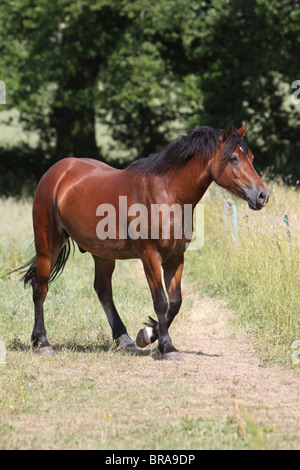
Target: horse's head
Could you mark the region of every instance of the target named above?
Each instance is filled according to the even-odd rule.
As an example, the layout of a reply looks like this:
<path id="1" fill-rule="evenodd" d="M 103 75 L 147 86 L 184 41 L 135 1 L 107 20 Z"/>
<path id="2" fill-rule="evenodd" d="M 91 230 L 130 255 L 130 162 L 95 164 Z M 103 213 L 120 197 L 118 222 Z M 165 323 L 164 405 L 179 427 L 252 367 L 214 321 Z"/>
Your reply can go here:
<path id="1" fill-rule="evenodd" d="M 254 210 L 259 210 L 267 204 L 269 197 L 269 192 L 266 186 L 258 175 L 253 166 L 253 154 L 243 139 L 247 128 L 247 121 L 246 124 L 239 129 L 234 131 L 232 123 L 228 124 L 224 131 L 220 135 L 218 143 L 218 150 L 211 162 L 211 173 L 214 180 L 217 184 L 225 188 L 247 201 L 250 208 Z"/>

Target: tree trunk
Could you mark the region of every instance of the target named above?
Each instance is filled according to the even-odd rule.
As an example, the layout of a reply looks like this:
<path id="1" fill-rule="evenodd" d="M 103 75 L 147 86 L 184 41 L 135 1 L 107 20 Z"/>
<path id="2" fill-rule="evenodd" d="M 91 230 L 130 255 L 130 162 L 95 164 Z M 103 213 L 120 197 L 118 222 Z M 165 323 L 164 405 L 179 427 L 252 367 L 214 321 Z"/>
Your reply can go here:
<path id="1" fill-rule="evenodd" d="M 59 159 L 72 156 L 79 157 L 99 158 L 99 150 L 96 142 L 95 119 L 95 113 L 94 109 L 86 107 L 82 107 L 76 110 L 66 107 L 54 108 L 54 126 L 56 130 L 56 158 Z"/>

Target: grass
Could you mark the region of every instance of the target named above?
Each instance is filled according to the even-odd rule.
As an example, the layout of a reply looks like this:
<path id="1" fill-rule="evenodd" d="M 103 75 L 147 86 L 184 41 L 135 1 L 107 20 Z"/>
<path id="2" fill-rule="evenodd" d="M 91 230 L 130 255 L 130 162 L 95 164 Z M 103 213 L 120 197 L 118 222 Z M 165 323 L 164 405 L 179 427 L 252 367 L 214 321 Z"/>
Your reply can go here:
<path id="1" fill-rule="evenodd" d="M 63 275 L 52 285 L 47 297 L 45 318 L 48 337 L 57 352 L 52 358 L 42 358 L 32 353 L 30 346 L 30 336 L 33 324 L 33 307 L 30 289 L 24 290 L 16 274 L 0 280 L 0 338 L 7 345 L 7 363 L 0 371 L 0 449 L 140 449 L 163 450 L 289 448 L 292 438 L 286 430 L 278 431 L 234 405 L 233 398 L 227 397 L 229 404 L 225 414 L 221 396 L 213 405 L 200 399 L 202 382 L 191 364 L 154 362 L 151 349 L 136 357 L 121 355 L 113 350 L 109 326 L 92 288 L 94 271 L 91 256 L 76 251 L 73 259 L 69 260 Z M 295 285 L 298 247 L 292 221 L 297 214 L 298 192 L 285 193 L 285 187 L 273 186 L 269 210 L 264 215 L 282 215 L 289 209 L 292 239 L 289 245 L 283 223 L 274 231 L 264 226 L 261 234 L 257 228 L 262 226 L 261 222 L 250 220 L 256 228 L 250 230 L 242 217 L 246 206 L 239 205 L 239 249 L 233 246 L 231 232 L 224 235 L 222 216 L 222 200 L 216 189 L 207 197 L 205 243 L 202 252 L 188 253 L 186 264 L 188 283 L 216 295 L 227 296 L 238 313 L 237 317 L 248 329 L 257 333 L 257 341 L 266 333 L 275 338 L 277 347 L 289 344 L 299 331 L 297 290 Z M 0 213 L 2 224 L 0 235 L 1 275 L 18 266 L 32 254 L 29 248 L 32 241 L 31 214 L 32 200 L 0 199 Z M 137 261 L 118 262 L 114 280 L 114 290 L 116 304 L 132 338 L 152 311 L 152 303 L 146 282 Z M 180 316 L 171 330 L 174 343 L 193 306 L 187 295 Z M 266 337 L 259 344 L 264 355 L 274 352 Z M 282 358 L 284 353 L 276 353 L 274 359 Z"/>
<path id="2" fill-rule="evenodd" d="M 300 222 L 299 213 L 300 191 L 293 187 L 288 187 L 280 182 L 269 182 L 270 199 L 268 204 L 262 211 L 256 212 L 250 210 L 242 200 L 230 197 L 229 193 L 216 186 L 212 186 L 205 200 L 205 239 L 203 249 L 195 256 L 194 252 L 188 253 L 186 266 L 189 276 L 195 287 L 205 291 L 211 295 L 222 296 L 230 300 L 229 306 L 236 311 L 238 320 L 242 326 L 255 335 L 257 347 L 264 359 L 285 363 L 292 367 L 291 358 L 293 342 L 300 339 L 299 251 L 300 243 Z M 233 201 L 237 204 L 238 247 L 235 242 L 232 205 Z M 224 200 L 228 202 L 227 222 L 225 221 Z M 284 215 L 288 215 L 289 228 L 284 221 Z"/>
<path id="3" fill-rule="evenodd" d="M 173 365 L 161 364 L 157 372 L 149 362 L 142 372 L 140 358 L 124 357 L 120 358 L 112 353 L 87 355 L 64 350 L 57 356 L 42 362 L 39 357 L 30 354 L 10 353 L 10 363 L 2 378 L 6 381 L 1 402 L 1 448 L 20 449 L 109 449 L 113 450 L 128 449 L 174 450 L 247 448 L 256 447 L 259 440 L 269 447 L 280 445 L 270 439 L 272 431 L 255 424 L 257 430 L 252 430 L 250 421 L 245 426 L 241 439 L 234 416 L 229 409 L 227 416 L 221 417 L 212 409 L 210 416 L 202 416 L 201 407 L 197 410 L 194 403 L 197 394 L 193 380 L 187 381 L 181 369 Z"/>

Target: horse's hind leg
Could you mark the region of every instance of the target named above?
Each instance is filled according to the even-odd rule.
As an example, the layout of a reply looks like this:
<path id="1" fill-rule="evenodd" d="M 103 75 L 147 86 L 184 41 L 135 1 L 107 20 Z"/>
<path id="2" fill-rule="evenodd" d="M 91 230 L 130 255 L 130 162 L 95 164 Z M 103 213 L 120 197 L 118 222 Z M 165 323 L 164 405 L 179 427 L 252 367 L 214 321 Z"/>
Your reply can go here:
<path id="1" fill-rule="evenodd" d="M 93 256 L 95 264 L 95 273 L 94 288 L 105 312 L 110 326 L 112 330 L 112 336 L 118 346 L 118 350 L 127 350 L 130 352 L 137 352 L 133 341 L 128 335 L 126 328 L 121 319 L 117 311 L 113 301 L 111 280 L 113 272 L 115 268 L 115 260 L 104 259 L 94 256 Z"/>
<path id="2" fill-rule="evenodd" d="M 47 339 L 44 323 L 44 317 L 43 306 L 48 290 L 48 280 L 50 275 L 48 266 L 50 264 L 48 259 L 43 257 L 37 257 L 35 272 L 32 280 L 34 308 L 35 318 L 33 331 L 31 337 L 32 347 L 38 350 L 40 354 L 50 355 L 53 354 L 53 350 Z"/>
<path id="3" fill-rule="evenodd" d="M 31 338 L 32 347 L 38 349 L 39 354 L 46 355 L 52 355 L 53 351 L 52 347 L 48 341 L 46 336 L 46 332 L 44 324 L 44 310 L 43 306 L 48 290 L 48 282 L 52 271 L 55 265 L 64 242 L 65 238 L 61 232 L 52 227 L 49 231 L 40 229 L 35 235 L 36 255 L 36 264 L 32 280 L 34 309 L 35 315 L 34 327 Z"/>

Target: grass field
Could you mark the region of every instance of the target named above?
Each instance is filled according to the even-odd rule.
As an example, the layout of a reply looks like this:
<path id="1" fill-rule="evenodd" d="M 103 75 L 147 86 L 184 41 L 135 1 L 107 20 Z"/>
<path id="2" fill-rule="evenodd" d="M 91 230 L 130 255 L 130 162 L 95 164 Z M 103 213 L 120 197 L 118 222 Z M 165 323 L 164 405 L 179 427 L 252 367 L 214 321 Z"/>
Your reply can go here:
<path id="1" fill-rule="evenodd" d="M 230 307 L 234 309 L 242 326 L 253 333 L 256 337 L 257 347 L 264 358 L 282 362 L 290 365 L 291 347 L 293 342 L 300 339 L 300 215 L 300 192 L 294 187 L 289 187 L 280 182 L 269 182 L 270 199 L 268 204 L 263 210 L 256 212 L 249 209 L 245 202 L 236 198 L 232 199 L 228 193 L 215 185 L 205 197 L 205 240 L 203 248 L 197 257 L 192 251 L 188 256 L 187 271 L 194 285 L 210 294 L 226 297 L 230 302 Z M 236 244 L 232 210 L 230 206 L 235 201 L 237 206 L 237 219 L 238 235 Z M 229 201 L 225 230 L 225 221 L 224 200 Z M 283 218 L 287 215 L 289 227 Z"/>
<path id="2" fill-rule="evenodd" d="M 214 403 L 208 414 L 202 412 L 204 403 L 199 401 L 199 380 L 194 367 L 153 361 L 151 348 L 136 357 L 121 355 L 114 351 L 109 326 L 93 290 L 93 263 L 90 255 L 77 252 L 69 259 L 63 275 L 52 285 L 47 297 L 45 318 L 48 338 L 57 353 L 51 358 L 43 358 L 32 353 L 30 346 L 30 337 L 33 324 L 33 307 L 30 289 L 24 290 L 16 273 L 0 281 L 0 338 L 7 345 L 7 364 L 0 368 L 0 449 L 214 449 L 289 448 L 291 440 L 288 430 L 278 432 L 248 420 L 244 437 L 239 434 L 233 410 L 229 408 L 225 414 L 218 414 L 218 403 Z M 297 373 L 299 367 L 291 363 L 291 342 L 299 338 L 299 231 L 298 222 L 299 192 L 279 184 L 272 184 L 270 204 L 263 213 L 250 213 L 243 202 L 238 202 L 239 246 L 235 248 L 232 230 L 228 221 L 228 231 L 224 232 L 223 192 L 214 186 L 205 199 L 205 244 L 201 251 L 186 254 L 185 288 L 227 298 L 236 315 L 236 327 L 249 331 L 262 358 L 282 362 Z M 19 201 L 9 198 L 0 200 L 1 229 L 0 234 L 1 275 L 23 263 L 32 254 L 31 201 Z M 132 339 L 153 309 L 149 291 L 138 261 L 118 262 L 114 280 L 114 291 L 116 304 Z M 190 314 L 193 309 L 192 298 L 185 296 L 181 313 L 171 331 L 175 346 L 183 328 L 187 328 Z M 291 236 L 289 241 L 284 223 L 270 223 L 268 217 L 281 218 L 287 213 L 289 217 Z M 255 218 L 246 221 L 242 216 L 247 213 Z"/>

